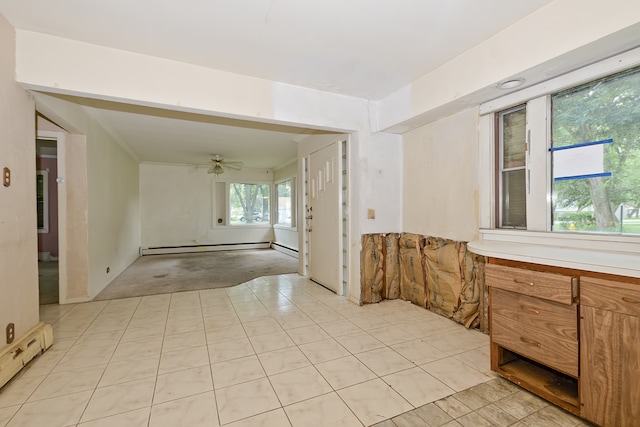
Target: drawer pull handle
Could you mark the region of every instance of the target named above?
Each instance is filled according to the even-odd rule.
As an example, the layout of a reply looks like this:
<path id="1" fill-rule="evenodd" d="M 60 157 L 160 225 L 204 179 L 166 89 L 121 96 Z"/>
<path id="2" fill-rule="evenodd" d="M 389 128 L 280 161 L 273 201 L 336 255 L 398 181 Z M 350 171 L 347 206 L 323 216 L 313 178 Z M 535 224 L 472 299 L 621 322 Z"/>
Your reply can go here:
<path id="1" fill-rule="evenodd" d="M 538 347 L 541 347 L 541 345 L 539 342 L 529 339 L 522 337 L 520 337 L 520 340 L 525 343 L 528 344 L 534 345 Z"/>
<path id="2" fill-rule="evenodd" d="M 639 300 L 635 300 L 627 297 L 622 297 L 622 300 L 625 302 L 633 304 L 640 304 L 640 302 Z"/>
<path id="3" fill-rule="evenodd" d="M 523 284 L 531 286 L 534 286 L 534 283 L 529 281 L 526 281 L 518 279 L 514 279 L 514 282 L 519 284 Z"/>
<path id="4" fill-rule="evenodd" d="M 540 314 L 540 310 L 534 308 L 523 306 L 520 307 L 525 311 L 530 312 L 534 314 Z"/>

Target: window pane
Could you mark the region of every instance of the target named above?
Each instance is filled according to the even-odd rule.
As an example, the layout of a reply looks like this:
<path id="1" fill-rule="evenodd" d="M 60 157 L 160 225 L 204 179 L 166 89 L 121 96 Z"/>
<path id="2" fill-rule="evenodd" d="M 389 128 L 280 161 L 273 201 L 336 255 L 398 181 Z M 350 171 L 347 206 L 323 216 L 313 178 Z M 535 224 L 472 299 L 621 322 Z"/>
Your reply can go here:
<path id="1" fill-rule="evenodd" d="M 526 164 L 526 106 L 523 105 L 500 113 L 498 135 L 500 136 L 499 153 L 500 164 L 499 185 L 501 194 L 500 203 L 500 227 L 509 227 L 526 228 L 526 184 L 525 180 Z"/>
<path id="2" fill-rule="evenodd" d="M 292 225 L 292 180 L 288 180 L 281 183 L 276 184 L 276 189 L 278 197 L 277 202 L 277 224 L 283 225 L 291 227 Z"/>
<path id="3" fill-rule="evenodd" d="M 229 196 L 230 204 L 230 221 L 232 225 L 262 223 L 264 222 L 269 223 L 269 214 L 270 210 L 269 203 L 269 194 L 270 188 L 269 184 L 257 184 L 231 183 Z"/>
<path id="4" fill-rule="evenodd" d="M 517 167 L 525 167 L 526 133 L 526 110 L 523 108 L 519 110 L 502 115 L 503 123 L 502 129 L 503 135 L 503 169 L 507 169 Z"/>
<path id="5" fill-rule="evenodd" d="M 613 139 L 611 143 L 596 144 L 598 148 L 588 155 L 589 167 L 579 174 L 580 178 L 556 181 L 553 175 L 553 230 L 634 234 L 640 234 L 640 219 L 637 214 L 640 207 L 640 69 L 635 69 L 627 72 L 611 76 L 552 96 L 552 126 L 553 148 Z M 581 148 L 570 148 L 563 151 L 566 159 L 578 158 Z M 611 172 L 611 176 L 598 177 L 588 176 L 592 173 Z"/>
<path id="6" fill-rule="evenodd" d="M 502 186 L 503 190 L 502 199 L 502 225 L 508 227 L 526 228 L 526 192 L 525 169 L 516 170 L 503 172 L 502 177 Z"/>

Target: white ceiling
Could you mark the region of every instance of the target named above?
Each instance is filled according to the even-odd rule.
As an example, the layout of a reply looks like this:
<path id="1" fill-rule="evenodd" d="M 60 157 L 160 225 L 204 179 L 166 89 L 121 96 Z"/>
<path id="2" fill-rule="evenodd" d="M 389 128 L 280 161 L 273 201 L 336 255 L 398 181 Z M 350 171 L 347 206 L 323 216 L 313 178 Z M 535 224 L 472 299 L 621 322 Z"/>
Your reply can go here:
<path id="1" fill-rule="evenodd" d="M 545 5 L 552 0 L 503 1 L 499 0 L 229 0 L 146 1 L 114 0 L 98 2 L 83 0 L 0 0 L 0 11 L 14 27 L 194 64 L 260 78 L 368 99 L 381 99 L 452 59 Z M 206 122 L 196 117 L 173 119 L 141 111 L 134 113 L 95 105 L 88 108 L 143 161 L 176 161 L 187 153 L 218 152 L 230 159 L 240 160 L 263 167 L 273 167 L 277 151 L 281 162 L 295 156 L 295 144 L 291 128 L 283 133 L 223 124 Z M 182 147 L 183 154 L 175 155 L 175 147 Z M 264 146 L 268 146 L 275 152 L 271 156 Z"/>

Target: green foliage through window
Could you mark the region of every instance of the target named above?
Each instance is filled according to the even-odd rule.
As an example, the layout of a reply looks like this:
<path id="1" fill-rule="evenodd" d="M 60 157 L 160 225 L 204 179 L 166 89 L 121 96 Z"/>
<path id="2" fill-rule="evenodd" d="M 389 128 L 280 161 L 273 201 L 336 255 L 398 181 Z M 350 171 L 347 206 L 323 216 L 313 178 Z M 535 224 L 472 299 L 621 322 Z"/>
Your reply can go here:
<path id="1" fill-rule="evenodd" d="M 553 231 L 576 231 L 630 234 L 640 234 L 640 67 L 623 73 L 611 76 L 556 94 L 552 98 L 552 135 L 553 147 L 562 147 L 586 142 L 613 139 L 613 143 L 604 145 L 604 170 L 613 172 L 611 177 L 587 178 L 553 182 Z"/>

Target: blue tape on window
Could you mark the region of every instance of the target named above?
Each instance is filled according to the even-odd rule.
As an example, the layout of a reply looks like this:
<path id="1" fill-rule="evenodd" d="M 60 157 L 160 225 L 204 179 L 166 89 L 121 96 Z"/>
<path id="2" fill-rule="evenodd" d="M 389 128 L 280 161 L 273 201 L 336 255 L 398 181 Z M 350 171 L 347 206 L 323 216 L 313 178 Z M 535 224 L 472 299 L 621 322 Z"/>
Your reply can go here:
<path id="1" fill-rule="evenodd" d="M 570 176 L 564 177 L 554 178 L 554 181 L 561 181 L 579 179 L 595 178 L 600 177 L 608 177 L 612 176 L 612 172 L 602 172 L 604 173 L 592 174 L 584 175 Z"/>
<path id="2" fill-rule="evenodd" d="M 576 148 L 601 144 L 613 143 L 614 139 L 608 139 L 604 140 L 590 142 L 587 142 L 565 146 L 557 147 L 553 147 L 549 148 L 550 153 L 551 152 L 556 151 Z"/>

